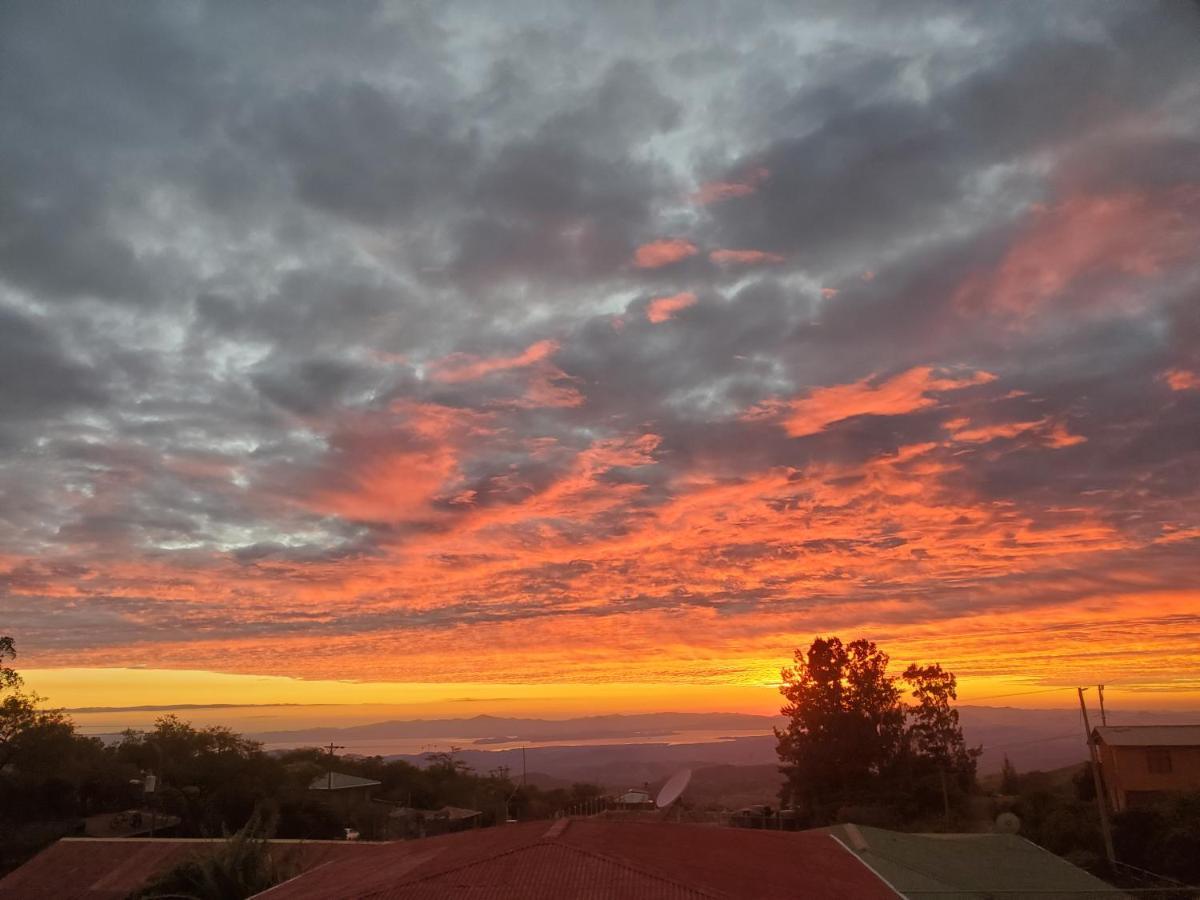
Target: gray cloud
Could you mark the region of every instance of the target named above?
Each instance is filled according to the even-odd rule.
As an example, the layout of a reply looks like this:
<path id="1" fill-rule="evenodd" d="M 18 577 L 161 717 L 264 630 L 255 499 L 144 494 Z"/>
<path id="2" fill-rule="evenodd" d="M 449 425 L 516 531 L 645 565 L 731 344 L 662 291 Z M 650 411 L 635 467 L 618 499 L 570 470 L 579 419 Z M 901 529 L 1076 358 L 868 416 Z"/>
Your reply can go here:
<path id="1" fill-rule="evenodd" d="M 448 535 L 430 554 L 468 569 L 537 548 L 617 540 L 706 480 L 734 485 L 784 470 L 797 480 L 795 496 L 762 501 L 766 513 L 800 510 L 817 487 L 852 470 L 920 444 L 943 469 L 930 490 L 1018 508 L 1047 528 L 1069 507 L 1139 542 L 1195 523 L 1200 390 L 1170 390 L 1164 372 L 1200 369 L 1196 260 L 1125 258 L 1110 272 L 1073 244 L 1059 258 L 1081 260 L 1025 319 L 961 297 L 1028 242 L 1039 209 L 1054 211 L 1078 197 L 1144 197 L 1163 235 L 1200 235 L 1195 8 L 1186 4 L 992 4 L 923 4 L 925 16 L 884 3 L 772 4 L 753 11 L 722 3 L 543 8 L 525 4 L 247 4 L 215 2 L 120 9 L 14 3 L 0 18 L 0 553 L 29 559 L 0 572 L 4 618 L 69 646 L 162 639 L 179 613 L 202 635 L 281 634 L 318 626 L 333 634 L 706 607 L 734 617 L 775 602 L 791 613 L 832 603 L 841 580 L 858 577 L 834 565 L 817 578 L 679 592 L 674 573 L 642 573 L 635 559 L 516 560 L 495 575 L 496 590 L 526 601 L 491 605 L 477 586 L 456 588 L 430 610 L 421 598 L 358 587 L 346 604 L 397 603 L 395 610 L 292 609 L 278 625 L 193 602 L 181 613 L 101 576 L 113 560 L 205 573 L 236 570 L 248 596 L 307 567 L 327 575 Z M 868 410 L 798 437 L 760 410 L 833 386 L 883 382 L 921 366 L 993 373 L 995 381 L 889 415 Z M 920 536 L 878 521 L 856 538 L 714 541 L 697 562 L 708 569 L 749 569 L 772 560 L 898 553 Z M 862 579 L 863 598 L 902 597 L 921 615 L 951 614 L 967 588 L 934 582 L 922 607 L 911 584 Z M 378 470 L 390 471 L 404 516 L 321 504 L 326 494 L 362 490 Z M 637 268 L 638 245 L 667 238 L 691 241 L 697 252 L 668 266 Z M 1130 560 L 1161 559 L 1163 584 L 1189 584 L 1185 545 L 1128 551 Z M 949 423 L 964 419 L 977 429 L 1040 421 L 1030 433 L 954 444 Z M 512 545 L 483 553 L 458 531 L 491 514 Z M 86 599 L 62 605 L 39 584 L 96 575 Z M 585 610 L 577 591 L 607 576 L 613 608 Z M 649 321 L 653 300 L 687 291 L 694 296 L 667 321 Z M 978 586 L 997 607 L 1026 588 L 989 575 Z M 777 253 L 782 260 L 713 261 L 716 249 Z M 701 206 L 694 192 L 720 180 L 730 195 Z M 435 478 L 410 460 L 444 449 Z M 1052 449 L 1053 428 L 1082 440 Z"/>

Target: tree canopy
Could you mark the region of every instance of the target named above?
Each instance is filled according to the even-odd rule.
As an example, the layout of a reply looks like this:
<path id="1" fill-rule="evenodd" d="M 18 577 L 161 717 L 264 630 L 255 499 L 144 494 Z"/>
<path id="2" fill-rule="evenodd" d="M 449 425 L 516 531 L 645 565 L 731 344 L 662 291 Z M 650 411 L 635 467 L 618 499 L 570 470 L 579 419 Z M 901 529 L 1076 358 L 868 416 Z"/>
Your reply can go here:
<path id="1" fill-rule="evenodd" d="M 844 644 L 838 637 L 816 638 L 807 649 L 796 649 L 793 666 L 782 669 L 780 691 L 786 701 L 780 712 L 788 719 L 785 728 L 776 730 L 781 769 L 787 778 L 792 801 L 818 822 L 832 818 L 838 807 L 852 803 L 899 804 L 907 815 L 931 806 L 939 794 L 946 795 L 944 780 L 948 777 L 958 794 L 973 783 L 978 751 L 967 749 L 953 702 L 957 698 L 955 676 L 938 665 L 911 665 L 898 677 L 889 674 L 890 657 L 869 640 L 860 639 Z M 943 786 L 938 790 L 928 790 L 934 780 Z M 905 702 L 905 687 L 912 701 Z"/>

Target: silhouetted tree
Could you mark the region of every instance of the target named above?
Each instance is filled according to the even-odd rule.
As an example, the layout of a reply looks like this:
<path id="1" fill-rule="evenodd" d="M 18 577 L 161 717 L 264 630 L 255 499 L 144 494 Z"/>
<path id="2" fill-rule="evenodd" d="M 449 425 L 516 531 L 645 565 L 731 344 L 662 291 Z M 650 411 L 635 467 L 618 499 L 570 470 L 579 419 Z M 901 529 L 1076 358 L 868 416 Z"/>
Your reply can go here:
<path id="1" fill-rule="evenodd" d="M 793 797 L 802 800 L 817 816 L 825 816 L 828 806 L 862 794 L 896 757 L 903 732 L 903 712 L 895 679 L 886 674 L 889 658 L 872 642 L 860 639 L 845 645 L 836 637 L 815 639 L 806 651 L 796 650 L 794 667 L 783 669 L 781 691 L 787 701 L 781 712 L 789 720 L 784 730 L 776 730 L 779 757 Z"/>
<path id="2" fill-rule="evenodd" d="M 1007 795 L 1016 795 L 1020 789 L 1020 782 L 1018 774 L 1015 768 L 1005 753 L 1003 760 L 1000 787 L 1000 793 Z"/>
<path id="3" fill-rule="evenodd" d="M 947 818 L 950 814 L 950 792 L 946 780 L 951 779 L 959 791 L 967 790 L 974 782 L 979 750 L 967 749 L 960 724 L 958 711 L 951 705 L 957 697 L 955 676 L 937 664 L 922 666 L 913 664 L 904 671 L 903 679 L 909 686 L 915 702 L 905 707 L 908 724 L 906 735 L 908 745 L 914 756 L 917 778 L 933 770 L 937 775 Z"/>
<path id="4" fill-rule="evenodd" d="M 8 665 L 8 661 L 14 659 L 16 655 L 14 639 L 10 636 L 0 636 L 0 691 L 19 689 L 23 683 L 21 678 L 14 668 Z"/>
<path id="5" fill-rule="evenodd" d="M 205 836 L 216 836 L 239 827 L 248 820 L 257 804 L 265 799 L 277 796 L 285 779 L 281 764 L 263 753 L 259 744 L 223 727 L 196 728 L 172 714 L 156 719 L 154 730 L 149 732 L 127 731 L 116 749 L 117 757 L 143 771 L 156 773 L 160 778 L 157 801 L 165 812 L 181 816 L 183 833 Z"/>
<path id="6" fill-rule="evenodd" d="M 41 708 L 42 697 L 25 690 L 23 678 L 8 662 L 16 658 L 15 641 L 11 636 L 1 636 L 0 641 L 0 770 L 10 764 L 18 768 L 31 762 L 44 761 L 48 745 L 56 739 L 60 742 L 74 738 L 74 727 L 61 711 Z"/>
<path id="7" fill-rule="evenodd" d="M 785 791 L 818 821 L 827 820 L 840 804 L 863 801 L 924 808 L 936 802 L 928 797 L 930 793 L 950 806 L 949 778 L 956 801 L 973 785 L 978 751 L 966 748 L 956 708 L 956 678 L 939 665 L 908 666 L 901 679 L 888 674 L 889 656 L 865 638 L 844 645 L 838 637 L 816 638 L 807 649 L 794 652 L 795 667 L 782 669 L 780 690 L 787 701 L 780 712 L 789 720 L 785 728 L 776 730 L 781 769 L 787 778 Z M 900 683 L 909 687 L 915 702 L 904 704 Z M 923 786 L 932 778 L 932 788 Z"/>

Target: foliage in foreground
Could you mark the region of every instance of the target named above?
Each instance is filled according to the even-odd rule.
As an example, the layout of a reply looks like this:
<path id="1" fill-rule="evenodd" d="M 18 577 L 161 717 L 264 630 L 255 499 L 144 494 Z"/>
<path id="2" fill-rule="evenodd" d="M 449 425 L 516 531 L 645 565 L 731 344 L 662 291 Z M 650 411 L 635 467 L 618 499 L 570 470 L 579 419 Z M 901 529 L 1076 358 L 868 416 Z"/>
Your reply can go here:
<path id="1" fill-rule="evenodd" d="M 259 808 L 243 828 L 226 840 L 178 864 L 157 876 L 133 896 L 133 900 L 243 900 L 298 874 L 293 861 L 281 858 L 280 851 L 269 844 L 276 822 L 275 817 L 267 815 Z"/>

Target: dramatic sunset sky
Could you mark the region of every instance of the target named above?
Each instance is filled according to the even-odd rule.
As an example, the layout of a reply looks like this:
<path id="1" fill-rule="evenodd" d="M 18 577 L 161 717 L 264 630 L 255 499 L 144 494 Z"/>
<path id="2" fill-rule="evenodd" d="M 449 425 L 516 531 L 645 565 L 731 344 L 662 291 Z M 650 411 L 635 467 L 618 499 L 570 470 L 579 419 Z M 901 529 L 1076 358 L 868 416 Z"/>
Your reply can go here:
<path id="1" fill-rule="evenodd" d="M 239 702 L 408 702 L 439 716 L 489 710 L 594 709 L 775 709 L 779 666 L 817 634 L 871 637 L 903 664 L 940 661 L 960 674 L 966 699 L 1004 696 L 1069 705 L 1071 685 L 1104 683 L 1143 709 L 1200 702 L 1200 10 L 1189 2 L 688 3 L 4 3 L 0 23 L 0 630 L 14 636 L 30 685 L 63 706 Z"/>

